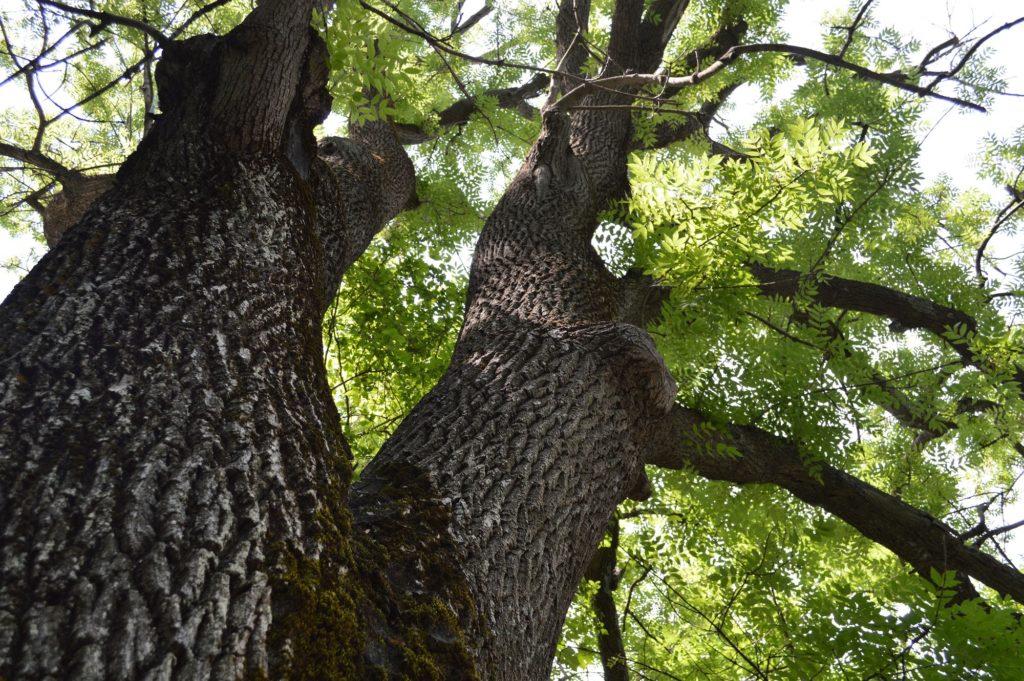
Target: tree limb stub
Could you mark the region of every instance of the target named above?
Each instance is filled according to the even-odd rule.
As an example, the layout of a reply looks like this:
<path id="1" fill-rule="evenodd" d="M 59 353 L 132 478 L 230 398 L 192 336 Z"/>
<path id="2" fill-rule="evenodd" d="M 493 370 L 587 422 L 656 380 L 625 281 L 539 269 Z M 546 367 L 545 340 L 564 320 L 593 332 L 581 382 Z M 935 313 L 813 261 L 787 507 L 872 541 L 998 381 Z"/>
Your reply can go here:
<path id="1" fill-rule="evenodd" d="M 782 487 L 801 500 L 827 511 L 851 525 L 866 537 L 887 548 L 929 580 L 933 570 L 943 573 L 953 571 L 970 577 L 1024 604 L 1024 574 L 962 541 L 954 530 L 940 520 L 871 485 L 828 464 L 821 464 L 814 476 L 802 458 L 796 444 L 755 427 L 730 425 L 720 428 L 712 427 L 699 411 L 677 406 L 666 419 L 658 438 L 653 443 L 648 463 L 670 469 L 692 468 L 704 478 L 741 484 L 773 484 Z M 975 598 L 978 594 L 966 579 L 961 579 L 957 589 L 957 599 Z M 740 451 L 741 457 L 735 458 L 716 453 L 719 444 Z"/>

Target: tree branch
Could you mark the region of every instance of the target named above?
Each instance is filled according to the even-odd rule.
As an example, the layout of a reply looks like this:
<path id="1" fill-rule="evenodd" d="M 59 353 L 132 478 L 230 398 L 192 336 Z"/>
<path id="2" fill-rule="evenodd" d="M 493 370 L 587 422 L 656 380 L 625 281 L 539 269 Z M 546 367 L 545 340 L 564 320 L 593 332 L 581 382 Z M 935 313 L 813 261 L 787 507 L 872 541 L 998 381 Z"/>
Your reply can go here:
<path id="1" fill-rule="evenodd" d="M 666 147 L 674 143 L 684 141 L 700 134 L 711 143 L 713 152 L 728 158 L 747 158 L 744 154 L 728 148 L 716 142 L 709 137 L 708 131 L 711 121 L 728 98 L 740 85 L 732 84 L 720 90 L 714 100 L 705 103 L 696 111 L 687 113 L 685 120 L 679 123 L 663 122 L 656 125 L 655 129 L 654 140 L 647 144 L 633 143 L 630 149 L 657 149 Z"/>
<path id="2" fill-rule="evenodd" d="M 171 39 L 150 24 L 139 20 L 111 13 L 73 6 L 54 0 L 37 0 L 42 5 L 50 6 L 71 14 L 84 16 L 98 20 L 103 24 L 114 24 L 136 29 L 152 37 L 161 48 L 166 46 Z"/>
<path id="3" fill-rule="evenodd" d="M 585 35 L 589 29 L 589 18 L 591 6 L 590 0 L 560 0 L 556 17 L 556 34 L 555 39 L 556 61 L 556 71 L 560 73 L 553 78 L 551 97 L 556 97 L 568 91 L 574 83 L 579 82 L 584 64 L 588 55 L 585 43 Z"/>
<path id="4" fill-rule="evenodd" d="M 676 406 L 666 418 L 659 433 L 652 441 L 648 463 L 671 469 L 692 468 L 703 477 L 741 484 L 776 484 L 807 503 L 825 510 L 848 523 L 866 537 L 887 548 L 929 580 L 933 570 L 943 573 L 951 570 L 973 578 L 1024 605 L 1024 574 L 967 544 L 944 522 L 861 480 L 827 464 L 816 466 L 813 474 L 803 460 L 796 444 L 755 427 L 730 425 L 715 429 L 699 411 Z M 961 577 L 957 588 L 957 600 L 979 597 L 977 591 L 965 577 Z M 717 453 L 721 446 L 740 452 L 738 459 Z"/>
<path id="5" fill-rule="evenodd" d="M 989 232 L 979 246 L 976 252 L 975 263 L 975 269 L 980 282 L 984 285 L 986 278 L 984 274 L 982 265 L 986 248 L 1001 227 L 1015 215 L 1024 205 L 1024 192 L 1020 192 L 1012 186 L 1005 187 L 1011 194 L 1011 203 L 1002 209 L 993 224 Z"/>
<path id="6" fill-rule="evenodd" d="M 176 38 L 189 28 L 191 25 L 210 12 L 219 7 L 227 4 L 233 0 L 214 0 L 198 10 L 194 13 L 180 26 L 172 32 L 170 38 Z"/>
<path id="7" fill-rule="evenodd" d="M 497 98 L 499 108 L 515 110 L 526 118 L 531 119 L 537 115 L 537 110 L 526 101 L 540 95 L 551 79 L 545 74 L 539 73 L 525 83 L 515 87 L 486 90 L 482 95 Z M 452 127 L 465 124 L 478 109 L 477 104 L 478 97 L 474 95 L 455 102 L 438 114 L 438 125 L 442 127 Z M 395 126 L 401 143 L 407 145 L 421 144 L 435 137 L 421 126 L 413 124 L 396 124 Z"/>
<path id="8" fill-rule="evenodd" d="M 970 332 L 977 332 L 977 323 L 974 318 L 956 309 L 937 304 L 931 301 L 876 284 L 837 277 L 825 276 L 815 282 L 814 301 L 824 306 L 863 312 L 891 319 L 899 329 L 925 329 L 949 342 L 945 335 L 953 326 L 962 325 Z M 759 288 L 764 295 L 791 298 L 798 293 L 803 274 L 794 270 L 773 269 L 757 263 L 748 263 L 747 267 L 759 282 Z M 976 365 L 975 359 L 969 348 L 963 343 L 953 343 L 952 346 L 966 363 Z"/>
<path id="9" fill-rule="evenodd" d="M 893 330 L 925 329 L 943 341 L 956 352 L 964 366 L 971 366 L 989 374 L 994 370 L 993 363 L 975 354 L 968 341 L 947 336 L 949 330 L 958 325 L 969 333 L 977 333 L 978 325 L 976 320 L 962 311 L 880 285 L 837 277 L 827 276 L 815 282 L 814 301 L 824 306 L 867 313 L 891 319 Z M 747 267 L 758 281 L 761 292 L 766 295 L 789 298 L 797 294 L 803 274 L 792 270 L 776 270 L 757 263 L 748 263 Z M 1024 367 L 1014 362 L 1012 377 L 1024 395 Z M 945 426 L 949 427 L 949 421 L 942 421 Z"/>
<path id="10" fill-rule="evenodd" d="M 612 21 L 607 50 L 608 56 L 601 72 L 602 76 L 606 74 L 613 75 L 621 74 L 628 70 L 637 70 L 640 65 L 640 31 L 644 2 L 640 0 L 615 0 Z M 662 55 L 660 51 L 654 55 L 659 63 Z"/>
<path id="11" fill-rule="evenodd" d="M 491 4 L 484 4 L 482 7 L 460 24 L 455 24 L 455 20 L 459 18 L 458 16 L 453 19 L 453 24 L 450 33 L 442 40 L 447 40 L 455 36 L 463 34 L 478 23 L 492 12 L 494 8 Z"/>
<path id="12" fill-rule="evenodd" d="M 71 181 L 82 178 L 83 174 L 78 171 L 70 169 L 41 152 L 22 148 L 14 145 L 0 142 L 0 155 L 6 156 L 28 164 L 50 174 L 62 182 Z"/>
<path id="13" fill-rule="evenodd" d="M 618 520 L 612 520 L 609 525 L 609 533 L 611 537 L 611 545 L 598 547 L 585 572 L 585 578 L 598 584 L 598 591 L 590 601 L 596 617 L 596 635 L 605 681 L 628 681 L 629 675 L 623 638 L 619 624 L 613 592 L 617 589 L 620 576 L 616 570 L 616 559 L 618 548 Z"/>
<path id="14" fill-rule="evenodd" d="M 473 63 L 504 68 L 512 68 L 537 73 L 544 73 L 554 76 L 560 74 L 555 70 L 503 59 L 494 59 L 472 55 L 453 48 L 440 38 L 428 32 L 409 25 L 402 21 L 371 5 L 365 0 L 359 0 L 360 6 L 383 19 L 397 28 L 405 32 L 418 37 L 448 54 Z M 383 4 L 394 10 L 394 5 L 382 0 Z"/>
<path id="15" fill-rule="evenodd" d="M 856 32 L 864 21 L 868 11 L 875 0 L 867 0 L 861 7 L 849 27 L 844 27 L 847 32 L 847 36 L 837 56 L 844 59 L 846 53 L 852 44 Z"/>
<path id="16" fill-rule="evenodd" d="M 655 52 L 662 55 L 679 22 L 689 5 L 691 0 L 654 0 L 643 17 L 640 32 L 641 41 L 646 47 L 646 51 Z M 655 68 L 657 64 L 646 63 L 647 68 Z"/>
<path id="17" fill-rule="evenodd" d="M 764 53 L 777 53 L 805 57 L 850 71 L 862 77 L 922 96 L 935 98 L 974 110 L 984 112 L 985 108 L 969 101 L 937 93 L 928 88 L 907 82 L 901 75 L 883 74 L 847 61 L 834 55 L 803 47 L 778 43 L 738 45 L 727 50 L 714 62 L 703 69 L 688 76 L 672 76 L 644 73 L 617 75 L 594 79 L 579 85 L 554 104 L 554 108 L 567 111 L 594 89 L 605 89 L 618 90 L 641 87 L 647 85 L 657 85 L 668 88 L 680 88 L 695 85 L 721 72 L 738 57 L 749 54 Z"/>
<path id="18" fill-rule="evenodd" d="M 864 395 L 908 428 L 919 431 L 919 435 L 915 439 L 915 446 L 922 447 L 928 442 L 941 436 L 944 432 L 956 428 L 958 424 L 933 413 L 920 414 L 912 398 L 894 385 L 893 381 L 873 368 L 868 368 L 868 383 L 849 386 L 862 389 L 873 386 L 879 390 L 884 397 L 868 394 Z M 835 345 L 829 344 L 822 347 L 794 335 L 756 314 L 749 312 L 747 314 L 775 332 L 794 342 L 802 344 L 822 353 L 823 357 L 828 361 L 833 356 L 835 348 L 838 347 L 838 353 L 845 358 L 851 359 L 855 357 L 853 350 L 844 342 Z M 825 331 L 831 341 L 846 340 L 841 330 L 835 323 L 830 323 Z"/>
<path id="19" fill-rule="evenodd" d="M 0 82 L 0 88 L 20 76 L 30 71 L 40 70 L 41 64 L 41 60 L 61 45 L 64 41 L 75 33 L 84 26 L 89 25 L 88 22 L 82 21 L 73 23 L 63 35 L 51 44 L 43 48 L 38 55 L 22 64 L 12 73 Z M 88 45 L 76 51 L 74 54 L 78 55 L 102 45 L 103 41 L 92 45 Z"/>
<path id="20" fill-rule="evenodd" d="M 1024 22 L 1024 16 L 1017 19 L 1003 24 L 990 32 L 976 41 L 953 68 L 945 72 L 938 74 L 934 80 L 928 85 L 928 89 L 932 89 L 944 80 L 955 76 L 962 70 L 973 55 L 989 40 L 1000 33 Z"/>

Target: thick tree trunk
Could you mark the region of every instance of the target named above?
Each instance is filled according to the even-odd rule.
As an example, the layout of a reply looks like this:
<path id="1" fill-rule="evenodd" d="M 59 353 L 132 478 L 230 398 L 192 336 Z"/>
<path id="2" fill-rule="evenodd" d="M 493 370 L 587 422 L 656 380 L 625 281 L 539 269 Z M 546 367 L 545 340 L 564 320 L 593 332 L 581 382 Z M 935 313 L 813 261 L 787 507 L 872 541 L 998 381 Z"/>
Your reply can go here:
<path id="1" fill-rule="evenodd" d="M 0 514 L 3 519 L 2 648 L 15 652 L 3 671 L 15 678 L 170 678 L 227 678 L 268 666 L 267 636 L 273 609 L 268 559 L 286 537 L 304 554 L 316 551 L 315 511 L 333 496 L 338 504 L 345 479 L 344 449 L 317 357 L 322 296 L 310 215 L 297 197 L 293 170 L 268 160 L 208 170 L 201 178 L 212 191 L 199 193 L 169 182 L 162 192 L 134 196 L 128 188 L 112 191 L 15 292 L 3 309 L 4 340 L 0 479 L 4 480 Z"/>
<path id="2" fill-rule="evenodd" d="M 626 189 L 626 150 L 632 135 L 628 110 L 587 108 L 571 114 L 552 110 L 543 115 L 541 136 L 486 223 L 475 250 L 464 322 L 450 367 L 437 386 L 419 404 L 364 471 L 352 494 L 357 524 L 372 531 L 376 518 L 400 512 L 383 494 L 398 468 L 429 485 L 435 502 L 450 513 L 450 532 L 458 551 L 452 561 L 467 582 L 476 617 L 468 621 L 468 641 L 482 679 L 547 679 L 564 616 L 587 564 L 617 504 L 633 492 L 647 488 L 642 465 L 652 430 L 672 405 L 676 388 L 646 331 L 627 322 L 638 316 L 634 281 L 614 279 L 590 244 L 600 210 Z M 632 53 L 643 3 L 618 2 L 609 61 L 617 69 L 637 65 L 639 57 Z M 598 92 L 582 100 L 586 107 L 606 107 L 630 101 L 627 95 Z M 569 41 L 576 12 L 588 11 L 565 2 L 560 33 Z"/>
<path id="3" fill-rule="evenodd" d="M 411 466 L 431 482 L 436 500 L 451 512 L 451 533 L 460 551 L 456 563 L 467 578 L 477 617 L 470 638 L 483 679 L 546 679 L 564 614 L 614 507 L 641 481 L 646 427 L 670 406 L 676 390 L 645 331 L 619 321 L 619 283 L 606 270 L 588 242 L 596 214 L 578 199 L 589 196 L 567 147 L 568 131 L 564 121 L 550 122 L 544 136 L 486 224 L 475 252 L 466 317 L 451 365 L 442 380 L 414 410 L 363 473 L 354 491 L 357 523 L 371 527 L 387 500 L 380 492 L 393 478 L 394 465 Z M 549 178 L 536 171 L 544 145 L 559 133 L 563 137 Z"/>
<path id="4" fill-rule="evenodd" d="M 355 128 L 352 140 L 325 139 L 316 158 L 310 129 L 325 114 L 323 49 L 306 28 L 311 4 L 265 0 L 241 26 L 223 39 L 206 37 L 168 46 L 157 73 L 164 113 L 107 194 L 17 288 L 0 309 L 0 543 L 0 676 L 24 679 L 363 677 L 546 679 L 564 614 L 613 508 L 631 491 L 644 489 L 644 445 L 676 392 L 648 334 L 633 324 L 636 282 L 612 278 L 590 245 L 599 210 L 625 187 L 625 155 L 630 133 L 628 112 L 550 112 L 528 160 L 484 227 L 475 255 L 465 320 L 450 369 L 367 467 L 348 507 L 349 464 L 320 359 L 320 319 L 345 269 L 412 194 L 412 168 L 386 123 Z M 617 68 L 637 61 L 624 47 L 634 41 L 643 3 L 620 2 L 611 52 Z M 582 100 L 589 105 L 617 104 L 629 98 L 601 93 Z"/>
<path id="5" fill-rule="evenodd" d="M 314 678 L 363 665 L 366 630 L 352 605 L 325 630 L 327 652 L 311 649 L 317 636 L 301 627 L 331 599 L 365 600 L 353 580 L 339 581 L 353 565 L 345 500 L 351 471 L 321 362 L 320 319 L 343 271 L 413 192 L 409 160 L 380 123 L 357 130 L 353 140 L 337 141 L 317 160 L 311 128 L 326 112 L 324 49 L 308 30 L 309 3 L 263 2 L 245 23 L 224 39 L 205 37 L 167 47 L 159 73 L 164 116 L 119 174 L 117 183 L 13 291 L 0 310 L 0 592 L 0 677 L 15 679 L 231 679 L 264 674 Z"/>

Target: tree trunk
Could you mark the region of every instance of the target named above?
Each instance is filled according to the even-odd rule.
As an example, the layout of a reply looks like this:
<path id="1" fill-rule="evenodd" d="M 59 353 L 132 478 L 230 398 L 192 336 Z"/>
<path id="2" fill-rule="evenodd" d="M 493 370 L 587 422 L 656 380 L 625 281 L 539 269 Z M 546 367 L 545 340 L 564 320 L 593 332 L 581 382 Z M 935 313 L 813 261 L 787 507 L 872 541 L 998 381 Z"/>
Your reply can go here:
<path id="1" fill-rule="evenodd" d="M 563 618 L 591 554 L 615 508 L 641 480 L 646 427 L 670 406 L 676 390 L 646 331 L 618 321 L 621 298 L 618 281 L 609 274 L 588 242 L 597 212 L 579 203 L 588 193 L 567 149 L 568 127 L 564 121 L 549 121 L 540 142 L 484 227 L 475 253 L 465 320 L 450 367 L 437 386 L 418 405 L 364 471 L 353 493 L 357 522 L 372 525 L 395 465 L 411 466 L 431 481 L 436 500 L 452 513 L 451 532 L 478 616 L 470 639 L 483 679 L 542 679 L 548 675 Z M 552 165 L 559 168 L 541 181 L 537 169 L 545 144 L 558 134 L 563 135 Z"/>
<path id="2" fill-rule="evenodd" d="M 325 51 L 307 27 L 311 3 L 265 2 L 226 38 L 203 37 L 168 46 L 157 74 L 164 109 L 160 122 L 120 172 L 116 184 L 13 291 L 0 310 L 0 643 L 0 677 L 24 679 L 220 679 L 265 674 L 315 677 L 363 658 L 344 638 L 326 642 L 334 656 L 312 670 L 296 621 L 322 607 L 320 582 L 335 583 L 352 562 L 345 505 L 350 466 L 321 361 L 320 320 L 344 270 L 413 191 L 410 161 L 381 125 L 364 127 L 317 159 L 311 129 L 327 112 Z M 362 629 L 338 617 L 334 628 L 359 641 Z"/>
<path id="3" fill-rule="evenodd" d="M 321 362 L 320 321 L 345 269 L 413 193 L 412 167 L 387 123 L 356 127 L 350 140 L 325 139 L 317 156 L 310 130 L 326 114 L 324 49 L 307 27 L 312 2 L 266 1 L 225 38 L 203 37 L 169 45 L 157 71 L 163 114 L 107 193 L 37 266 L 0 308 L 0 543 L 0 676 L 19 679 L 390 678 L 546 679 L 568 603 L 614 508 L 632 490 L 644 490 L 643 445 L 676 393 L 648 334 L 634 325 L 636 281 L 612 278 L 590 245 L 599 210 L 624 189 L 629 113 L 549 112 L 528 159 L 485 226 L 476 250 L 465 320 L 450 368 L 367 468 L 349 502 L 350 465 Z M 627 0 L 615 14 L 619 32 L 639 21 L 642 3 Z M 612 41 L 612 64 L 636 62 Z M 583 102 L 613 105 L 624 98 L 601 93 Z"/>

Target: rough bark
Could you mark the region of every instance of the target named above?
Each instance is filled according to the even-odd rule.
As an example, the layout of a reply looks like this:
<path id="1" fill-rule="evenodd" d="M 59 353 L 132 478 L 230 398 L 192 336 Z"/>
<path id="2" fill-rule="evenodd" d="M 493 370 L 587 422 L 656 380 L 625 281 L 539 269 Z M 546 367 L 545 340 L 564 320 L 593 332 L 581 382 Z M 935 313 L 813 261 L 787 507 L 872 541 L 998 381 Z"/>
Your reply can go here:
<path id="1" fill-rule="evenodd" d="M 345 499 L 350 466 L 320 359 L 320 320 L 341 273 L 412 193 L 411 165 L 377 123 L 317 159 L 311 127 L 326 114 L 324 49 L 307 28 L 311 3 L 263 2 L 244 24 L 224 38 L 203 37 L 169 45 L 157 74 L 164 114 L 136 153 L 121 170 L 115 185 L 13 291 L 0 309 L 0 589 L 0 677 L 24 679 L 209 679 L 263 675 L 321 676 L 302 656 L 312 654 L 295 618 L 325 610 L 323 588 L 350 567 Z M 364 624 L 345 630 L 343 617 L 328 631 L 366 637 Z M 361 650 L 333 668 L 366 657 Z"/>
<path id="2" fill-rule="evenodd" d="M 466 579 L 476 612 L 467 636 L 482 679 L 544 679 L 548 675 L 563 618 L 589 558 L 617 504 L 634 490 L 645 489 L 642 461 L 652 430 L 672 404 L 676 388 L 646 331 L 625 322 L 636 301 L 635 281 L 614 279 L 590 245 L 599 210 L 626 190 L 625 159 L 632 131 L 628 111 L 582 109 L 569 114 L 551 111 L 542 116 L 543 130 L 523 166 L 485 224 L 474 253 L 465 317 L 451 365 L 439 383 L 418 405 L 364 471 L 352 492 L 357 526 L 373 527 L 374 517 L 396 513 L 381 493 L 396 466 L 409 467 L 431 483 L 436 500 L 451 513 L 450 531 L 459 552 L 455 563 Z M 642 66 L 636 43 L 643 6 L 628 0 L 617 5 L 606 71 Z M 560 23 L 559 54 L 574 54 L 577 32 Z M 589 105 L 629 102 L 629 94 L 598 92 L 583 100 Z M 561 16 L 582 23 L 575 13 L 579 3 L 564 3 Z"/>
<path id="3" fill-rule="evenodd" d="M 451 535 L 460 552 L 454 563 L 465 576 L 477 612 L 468 636 L 482 679 L 543 679 L 548 675 L 563 618 L 588 559 L 614 509 L 642 476 L 642 455 L 647 425 L 670 405 L 675 390 L 647 333 L 617 320 L 620 288 L 588 244 L 597 217 L 591 193 L 574 157 L 568 153 L 569 120 L 550 120 L 529 159 L 486 223 L 475 251 L 466 316 L 451 365 L 437 386 L 418 405 L 364 471 L 353 492 L 357 525 L 372 527 L 375 517 L 393 512 L 381 489 L 388 485 L 396 465 L 410 467 L 429 479 L 437 501 L 451 511 Z M 554 170 L 537 172 L 543 162 Z"/>
<path id="4" fill-rule="evenodd" d="M 628 111 L 551 113 L 527 161 L 484 227 L 475 253 L 464 325 L 449 370 L 365 470 L 350 502 L 358 541 L 352 541 L 345 507 L 348 463 L 319 358 L 319 319 L 343 271 L 411 194 L 412 168 L 385 125 L 357 128 L 352 140 L 324 140 L 317 160 L 309 130 L 324 112 L 322 59 L 306 28 L 309 7 L 266 1 L 232 34 L 168 44 L 156 74 L 164 113 L 106 195 L 17 288 L 0 313 L 14 331 L 0 350 L 5 372 L 3 437 L 3 509 L 2 673 L 23 678 L 224 678 L 256 673 L 313 677 L 369 673 L 447 678 L 538 679 L 547 677 L 564 614 L 610 515 L 627 493 L 645 489 L 642 460 L 650 429 L 671 406 L 675 387 L 646 332 L 624 321 L 633 313 L 638 281 L 614 279 L 590 245 L 599 210 L 626 190 L 625 155 L 631 132 Z M 643 3 L 627 0 L 616 11 L 606 73 L 644 66 L 636 49 Z M 592 104 L 629 102 L 629 94 L 599 92 L 583 100 Z"/>
<path id="5" fill-rule="evenodd" d="M 63 188 L 48 203 L 43 212 L 43 232 L 48 246 L 52 248 L 72 225 L 76 224 L 99 198 L 113 187 L 115 178 L 113 174 L 94 176 L 70 177 L 62 181 Z"/>

